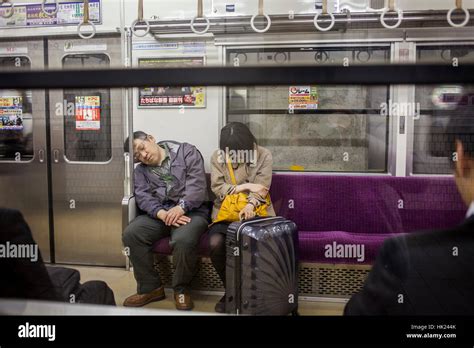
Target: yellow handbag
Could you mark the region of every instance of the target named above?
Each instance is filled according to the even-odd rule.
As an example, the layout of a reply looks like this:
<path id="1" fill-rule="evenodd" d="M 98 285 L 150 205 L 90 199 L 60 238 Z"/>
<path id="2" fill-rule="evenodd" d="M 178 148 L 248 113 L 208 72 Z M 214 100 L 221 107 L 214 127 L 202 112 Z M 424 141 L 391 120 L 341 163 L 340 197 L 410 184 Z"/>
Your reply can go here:
<path id="1" fill-rule="evenodd" d="M 239 214 L 245 207 L 248 203 L 248 194 L 241 192 L 242 193 L 227 195 L 222 203 L 221 207 L 216 218 L 213 221 L 213 223 L 224 222 L 229 222 L 240 221 Z M 267 194 L 266 199 L 266 203 L 264 203 L 255 208 L 256 216 L 267 216 L 267 208 L 270 206 L 271 202 L 269 194 Z M 227 157 L 227 164 L 229 172 L 233 185 L 237 185 L 233 169 L 231 163 Z"/>

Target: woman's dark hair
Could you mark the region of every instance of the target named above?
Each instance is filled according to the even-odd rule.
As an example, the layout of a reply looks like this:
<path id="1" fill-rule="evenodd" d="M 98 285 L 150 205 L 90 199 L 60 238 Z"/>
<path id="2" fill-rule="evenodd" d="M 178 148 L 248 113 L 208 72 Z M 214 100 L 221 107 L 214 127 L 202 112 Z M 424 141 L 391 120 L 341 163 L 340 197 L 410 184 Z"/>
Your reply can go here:
<path id="1" fill-rule="evenodd" d="M 246 125 L 242 123 L 238 122 L 231 122 L 222 128 L 220 136 L 220 144 L 219 146 L 222 151 L 236 151 L 243 150 L 252 151 L 257 144 L 257 140 Z"/>
<path id="2" fill-rule="evenodd" d="M 142 131 L 137 131 L 133 133 L 133 140 L 137 140 L 138 139 L 143 140 L 147 139 L 148 136 L 149 135 Z M 129 138 L 127 138 L 124 144 L 124 152 L 127 153 L 129 152 L 129 148 L 130 144 L 129 142 Z"/>

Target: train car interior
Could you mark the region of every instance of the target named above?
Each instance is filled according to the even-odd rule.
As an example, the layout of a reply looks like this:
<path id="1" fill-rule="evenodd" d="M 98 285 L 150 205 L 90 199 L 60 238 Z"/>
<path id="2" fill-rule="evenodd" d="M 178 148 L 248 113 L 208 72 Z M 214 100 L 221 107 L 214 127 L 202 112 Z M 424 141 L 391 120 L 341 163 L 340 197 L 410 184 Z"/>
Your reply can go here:
<path id="1" fill-rule="evenodd" d="M 449 78 L 423 72 L 408 76 L 421 82 L 392 83 L 398 76 L 374 73 L 377 67 L 430 66 L 460 68 L 474 64 L 474 0 L 6 0 L 0 1 L 0 207 L 21 212 L 51 277 L 61 268 L 78 270 L 80 282 L 101 281 L 113 293 L 117 314 L 130 313 L 165 315 L 222 314 L 336 316 L 348 315 L 348 301 L 363 289 L 378 259 L 391 252 L 387 241 L 426 231 L 453 228 L 464 221 L 469 206 L 454 178 L 453 158 L 445 152 L 457 143 L 443 129 L 450 122 L 449 115 L 459 105 L 472 105 L 472 76 Z M 227 152 L 222 163 L 215 153 L 244 140 L 248 133 L 254 139 L 255 167 L 245 158 L 232 169 Z M 223 212 L 228 195 L 237 197 L 245 190 L 245 203 L 234 218 L 223 225 L 214 215 Z M 109 309 L 87 311 L 87 307 L 65 308 L 29 306 L 30 315 L 64 311 L 68 313 L 116 313 Z M 454 307 L 474 310 L 472 298 L 453 287 L 449 298 L 459 298 Z M 441 273 L 449 267 L 428 250 L 425 255 Z M 7 75 L 33 73 L 30 86 Z M 117 83 L 125 79 L 121 72 L 134 71 L 137 77 L 125 86 Z M 373 75 L 351 79 L 355 69 L 366 69 Z M 290 299 L 285 309 L 276 299 L 281 292 Z M 356 298 L 350 308 L 356 313 L 363 300 Z M 164 72 L 152 82 L 145 72 Z M 15 307 L 5 307 L 5 313 L 15 313 Z M 176 232 L 188 228 L 187 236 Z"/>

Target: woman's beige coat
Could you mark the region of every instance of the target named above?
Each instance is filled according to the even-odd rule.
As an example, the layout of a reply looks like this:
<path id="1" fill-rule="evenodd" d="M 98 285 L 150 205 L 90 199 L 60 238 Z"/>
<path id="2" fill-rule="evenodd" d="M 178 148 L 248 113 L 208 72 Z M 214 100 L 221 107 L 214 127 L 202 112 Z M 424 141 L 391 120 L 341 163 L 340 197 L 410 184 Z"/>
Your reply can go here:
<path id="1" fill-rule="evenodd" d="M 260 184 L 270 189 L 272 178 L 272 155 L 270 151 L 262 147 L 258 146 L 257 148 L 255 161 L 251 164 L 234 164 L 233 167 L 237 185 L 247 183 Z M 225 160 L 225 156 L 222 155 L 222 151 L 216 149 L 211 158 L 211 188 L 216 197 L 213 207 L 212 217 L 213 221 L 217 216 L 219 210 L 223 201 L 227 195 L 235 193 L 236 185 L 233 185 Z M 257 193 L 249 193 L 249 202 L 257 206 L 266 202 L 264 197 L 260 197 Z M 267 210 L 268 216 L 276 216 L 271 203 Z"/>

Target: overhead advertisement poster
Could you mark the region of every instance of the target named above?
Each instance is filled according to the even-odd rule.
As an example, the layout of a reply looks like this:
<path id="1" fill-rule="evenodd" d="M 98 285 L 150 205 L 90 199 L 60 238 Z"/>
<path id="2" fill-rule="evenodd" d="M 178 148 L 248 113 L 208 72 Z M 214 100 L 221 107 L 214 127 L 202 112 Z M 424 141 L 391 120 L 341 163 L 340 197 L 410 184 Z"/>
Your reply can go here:
<path id="1" fill-rule="evenodd" d="M 75 98 L 76 130 L 80 131 L 91 130 L 100 130 L 100 96 L 76 96 Z"/>
<path id="2" fill-rule="evenodd" d="M 54 12 L 56 7 L 55 2 L 46 3 L 45 9 L 50 15 L 43 12 L 41 7 L 41 3 L 31 4 L 15 4 L 13 16 L 9 16 L 10 12 L 10 6 L 4 6 L 0 7 L 0 27 L 31 27 L 46 26 L 69 25 L 76 25 L 82 22 L 84 5 L 83 1 L 72 1 L 70 2 L 59 2 L 59 8 L 56 14 Z M 89 8 L 90 20 L 95 24 L 101 24 L 101 0 L 89 0 Z"/>
<path id="3" fill-rule="evenodd" d="M 316 86 L 289 86 L 289 109 L 296 110 L 313 110 L 318 109 L 319 105 L 319 98 L 317 88 Z"/>
<path id="4" fill-rule="evenodd" d="M 170 87 L 162 86 L 160 87 L 149 87 L 139 89 L 139 99 L 138 106 L 145 108 L 183 107 L 200 108 L 206 108 L 206 88 L 201 86 L 189 87 Z M 139 59 L 139 66 L 142 68 L 169 68 L 198 67 L 204 65 L 204 57 L 180 57 L 178 58 L 143 58 Z"/>
<path id="5" fill-rule="evenodd" d="M 23 111 L 22 106 L 23 104 L 22 97 L 18 96 L 11 97 L 0 97 L 0 130 L 23 130 Z"/>

